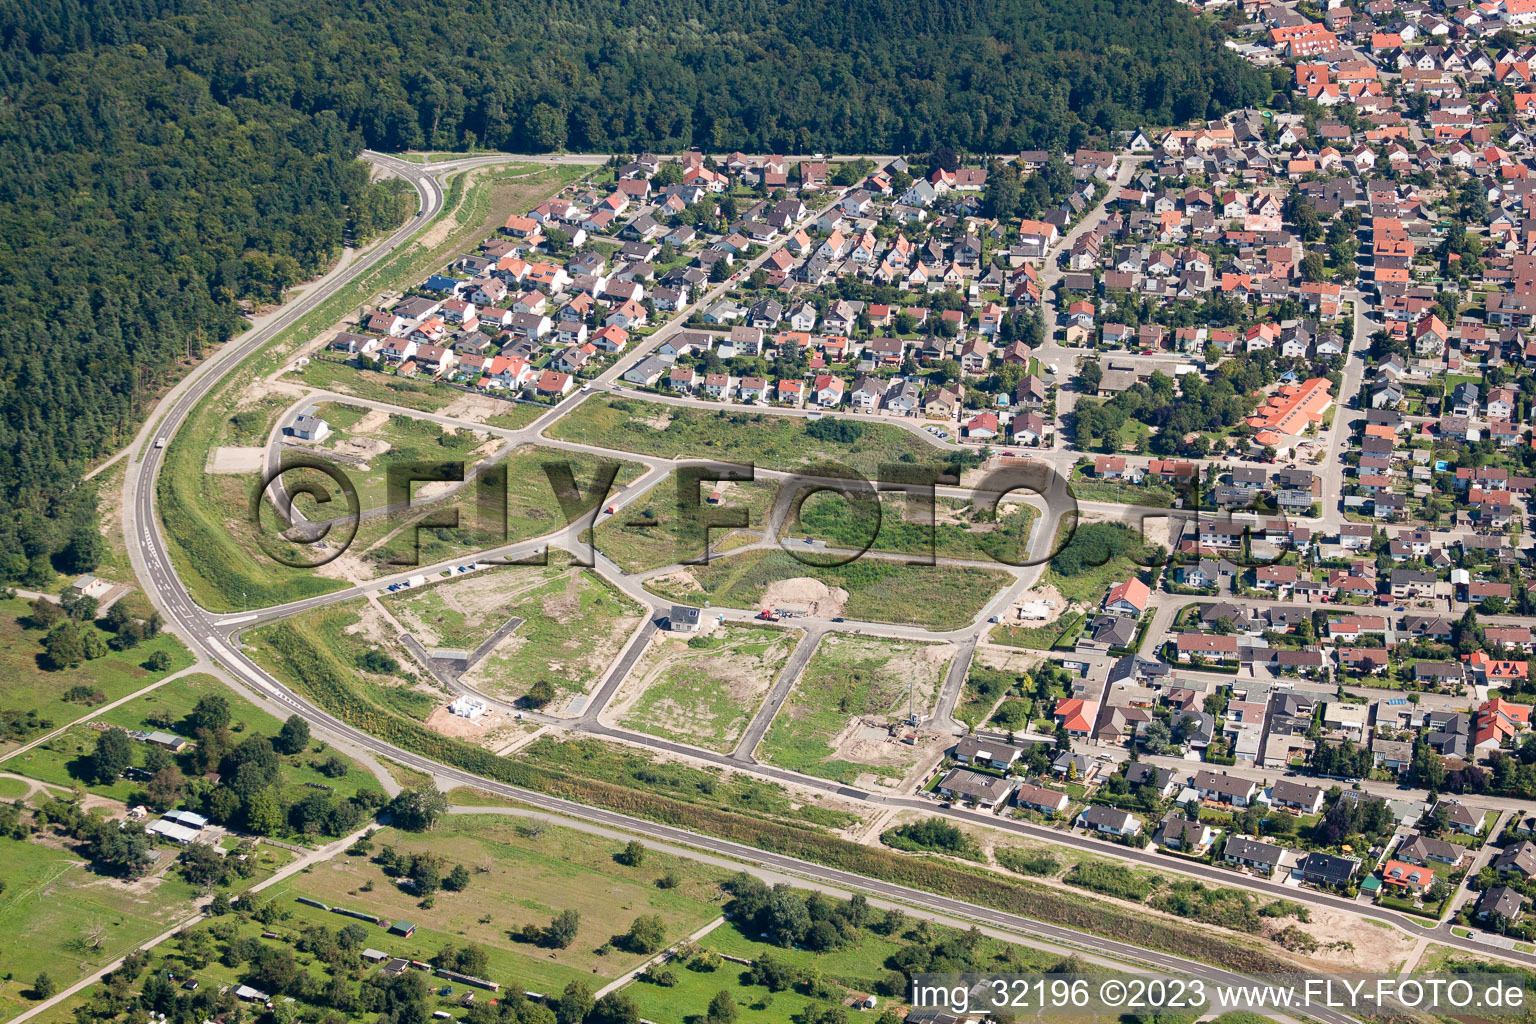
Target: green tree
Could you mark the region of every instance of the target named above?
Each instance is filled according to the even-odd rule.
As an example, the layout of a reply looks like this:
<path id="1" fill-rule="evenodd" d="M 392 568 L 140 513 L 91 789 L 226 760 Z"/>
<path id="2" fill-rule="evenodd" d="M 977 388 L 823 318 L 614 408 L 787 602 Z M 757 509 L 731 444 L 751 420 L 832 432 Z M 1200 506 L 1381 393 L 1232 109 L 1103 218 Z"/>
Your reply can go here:
<path id="1" fill-rule="evenodd" d="M 36 597 L 28 604 L 29 611 L 26 624 L 31 628 L 44 629 L 49 629 L 64 618 L 66 614 L 59 604 L 44 597 Z"/>
<path id="2" fill-rule="evenodd" d="M 527 117 L 526 132 L 529 143 L 537 151 L 543 152 L 561 148 L 565 145 L 567 137 L 566 119 L 563 113 L 547 103 L 540 102 L 533 105 Z"/>
<path id="3" fill-rule="evenodd" d="M 553 1007 L 557 1024 L 578 1024 L 586 1019 L 593 1011 L 595 1004 L 589 987 L 583 981 L 573 980 L 566 985 L 562 993 L 555 999 Z"/>
<path id="4" fill-rule="evenodd" d="M 738 1017 L 738 1010 L 736 1002 L 729 991 L 721 990 L 710 1001 L 705 1018 L 707 1024 L 735 1024 Z"/>
<path id="5" fill-rule="evenodd" d="M 283 813 L 271 788 L 262 788 L 246 796 L 244 802 L 244 816 L 247 827 L 253 832 L 260 835 L 275 835 L 281 830 L 283 823 Z"/>
<path id="6" fill-rule="evenodd" d="M 556 914 L 545 932 L 545 941 L 551 946 L 561 949 L 569 948 L 575 940 L 579 929 L 580 915 L 577 910 L 568 908 Z"/>
<path id="7" fill-rule="evenodd" d="M 396 827 L 409 831 L 430 831 L 447 809 L 447 800 L 440 791 L 430 788 L 406 788 L 388 804 L 388 811 Z"/>
<path id="8" fill-rule="evenodd" d="M 529 706 L 535 708 L 543 708 L 556 698 L 556 691 L 552 684 L 546 679 L 541 678 L 533 683 L 524 698 L 524 702 Z"/>
<path id="9" fill-rule="evenodd" d="M 171 764 L 157 770 L 145 784 L 145 795 L 150 805 L 159 810 L 163 811 L 173 807 L 180 798 L 185 786 L 185 777 L 178 766 Z"/>
<path id="10" fill-rule="evenodd" d="M 100 733 L 89 761 L 91 780 L 102 785 L 108 785 L 116 781 L 133 762 L 133 752 L 131 740 L 124 730 L 114 727 Z"/>
<path id="11" fill-rule="evenodd" d="M 653 914 L 637 916 L 623 938 L 625 947 L 635 953 L 650 954 L 660 950 L 665 944 L 665 927 L 660 917 Z"/>
<path id="12" fill-rule="evenodd" d="M 632 998 L 621 992 L 612 992 L 596 1002 L 586 1019 L 585 1024 L 639 1024 L 641 1019 L 638 1006 Z"/>
<path id="13" fill-rule="evenodd" d="M 231 708 L 228 700 L 223 694 L 213 693 L 199 698 L 188 718 L 194 730 L 202 730 L 215 731 L 227 728 L 231 722 Z"/>
<path id="14" fill-rule="evenodd" d="M 46 971 L 38 974 L 34 981 L 32 989 L 32 997 L 36 1000 L 44 1000 L 52 998 L 57 990 L 55 982 Z"/>
<path id="15" fill-rule="evenodd" d="M 108 652 L 108 647 L 98 631 L 92 627 L 86 627 L 80 631 L 81 649 L 86 660 L 94 660 L 104 657 Z"/>
<path id="16" fill-rule="evenodd" d="M 1302 268 L 1306 280 L 1313 282 L 1322 282 L 1328 279 L 1324 256 L 1316 250 L 1310 250 L 1303 259 Z"/>
<path id="17" fill-rule="evenodd" d="M 310 730 L 306 721 L 298 715 L 291 715 L 284 723 L 272 744 L 281 753 L 291 755 L 297 754 L 306 749 L 310 741 Z"/>
<path id="18" fill-rule="evenodd" d="M 72 621 L 60 621 L 50 630 L 43 642 L 45 657 L 49 667 L 55 670 L 61 670 L 77 665 L 87 657 L 79 625 Z"/>
<path id="19" fill-rule="evenodd" d="M 253 735 L 238 744 L 221 760 L 219 769 L 223 783 L 243 799 L 258 791 L 276 784 L 281 767 L 281 761 L 270 740 L 266 736 Z"/>

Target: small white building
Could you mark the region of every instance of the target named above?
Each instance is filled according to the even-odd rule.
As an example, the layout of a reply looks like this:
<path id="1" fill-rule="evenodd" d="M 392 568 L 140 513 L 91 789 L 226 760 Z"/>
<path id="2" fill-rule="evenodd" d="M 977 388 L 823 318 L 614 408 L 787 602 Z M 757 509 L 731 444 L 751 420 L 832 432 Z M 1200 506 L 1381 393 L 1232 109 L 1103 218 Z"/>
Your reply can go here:
<path id="1" fill-rule="evenodd" d="M 487 710 L 487 706 L 483 701 L 466 695 L 462 695 L 454 700 L 449 706 L 449 710 L 453 715 L 471 720 L 475 720 L 482 716 Z"/>
<path id="2" fill-rule="evenodd" d="M 210 820 L 202 815 L 187 810 L 172 810 L 164 813 L 162 817 L 166 820 L 179 824 L 185 827 L 192 828 L 200 831 L 208 826 Z"/>
<path id="3" fill-rule="evenodd" d="M 668 631 L 681 632 L 694 632 L 699 629 L 701 622 L 701 609 L 695 607 L 675 604 L 671 607 L 667 622 Z"/>
<path id="4" fill-rule="evenodd" d="M 71 591 L 77 595 L 99 599 L 111 590 L 112 584 L 91 575 L 84 575 L 75 580 L 71 585 Z"/>
<path id="5" fill-rule="evenodd" d="M 195 842 L 201 834 L 201 830 L 188 827 L 179 823 L 162 818 L 153 822 L 146 826 L 146 831 L 151 834 L 167 838 L 184 845 Z"/>
<path id="6" fill-rule="evenodd" d="M 297 417 L 287 432 L 292 436 L 302 440 L 319 442 L 324 440 L 332 432 L 326 420 L 306 412 Z"/>

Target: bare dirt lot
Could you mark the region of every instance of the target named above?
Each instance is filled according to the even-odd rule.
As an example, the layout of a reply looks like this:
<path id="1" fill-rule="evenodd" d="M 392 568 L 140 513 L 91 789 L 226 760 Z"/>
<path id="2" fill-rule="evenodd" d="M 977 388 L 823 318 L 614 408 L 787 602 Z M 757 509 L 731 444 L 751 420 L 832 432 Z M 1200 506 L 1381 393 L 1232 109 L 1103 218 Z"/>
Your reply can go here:
<path id="1" fill-rule="evenodd" d="M 483 422 L 489 417 L 501 414 L 507 410 L 507 403 L 502 400 L 474 394 L 464 393 L 448 404 L 442 411 L 441 415 L 473 422 Z"/>
<path id="2" fill-rule="evenodd" d="M 1067 602 L 1056 587 L 1048 585 L 1040 585 L 1025 593 L 1000 616 L 1004 624 L 1045 625 L 1057 620 L 1066 610 Z M 1035 614 L 1025 615 L 1026 608 Z M 1045 617 L 1037 617 L 1042 612 Z"/>
<path id="3" fill-rule="evenodd" d="M 984 644 L 979 644 L 975 656 L 976 662 L 982 666 L 1016 674 L 1023 674 L 1031 669 L 1045 658 L 1044 653 Z"/>
<path id="4" fill-rule="evenodd" d="M 257 446 L 241 447 L 226 447 L 216 447 L 210 451 L 205 464 L 204 473 L 226 475 L 241 475 L 261 472 L 265 458 L 265 449 Z"/>
<path id="5" fill-rule="evenodd" d="M 1323 945 L 1308 955 L 1308 959 L 1325 964 L 1330 968 L 1369 971 L 1395 970 L 1411 953 L 1416 944 L 1413 938 L 1398 929 L 1382 927 L 1347 911 L 1313 905 L 1310 909 L 1310 922 L 1303 924 L 1288 920 L 1280 920 L 1271 925 L 1271 932 L 1277 933 L 1288 924 L 1295 924 Z"/>
<path id="6" fill-rule="evenodd" d="M 488 711 L 475 720 L 455 715 L 444 706 L 431 713 L 426 722 L 427 727 L 443 735 L 475 741 L 482 741 L 506 721 L 504 716 L 492 711 Z"/>
<path id="7" fill-rule="evenodd" d="M 383 409 L 371 409 L 351 427 L 350 432 L 355 435 L 366 435 L 384 426 L 389 421 L 390 411 Z"/>

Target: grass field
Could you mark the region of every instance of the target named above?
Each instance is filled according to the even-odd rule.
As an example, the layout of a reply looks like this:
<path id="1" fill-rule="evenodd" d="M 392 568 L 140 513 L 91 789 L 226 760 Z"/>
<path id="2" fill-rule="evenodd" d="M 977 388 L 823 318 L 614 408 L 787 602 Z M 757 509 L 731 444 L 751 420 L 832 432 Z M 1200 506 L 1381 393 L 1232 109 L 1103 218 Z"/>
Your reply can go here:
<path id="1" fill-rule="evenodd" d="M 515 402 L 509 401 L 502 403 L 504 410 L 497 414 L 486 418 L 484 422 L 490 425 L 510 430 L 517 430 L 527 426 L 549 410 L 548 406 L 530 402 Z"/>
<path id="2" fill-rule="evenodd" d="M 1033 626 L 1017 626 L 1001 624 L 993 627 L 989 635 L 990 642 L 1002 645 L 1040 651 L 1050 650 L 1058 644 L 1064 645 L 1073 640 L 1084 624 L 1085 616 L 1080 612 L 1068 612 L 1049 624 Z"/>
<path id="3" fill-rule="evenodd" d="M 908 458 L 919 463 L 938 464 L 943 461 L 937 449 L 909 431 L 893 426 L 853 421 L 860 435 L 851 442 L 819 439 L 807 432 L 813 422 L 803 417 L 739 411 L 712 411 L 674 407 L 630 397 L 599 396 L 588 399 L 550 427 L 548 437 L 599 445 L 647 455 L 709 458 L 779 470 L 797 470 L 826 460 L 842 463 L 871 480 L 877 479 L 879 466 Z"/>
<path id="4" fill-rule="evenodd" d="M 427 960 L 446 945 L 478 944 L 488 952 L 488 977 L 507 986 L 557 993 L 570 981 L 580 980 L 594 988 L 638 965 L 646 957 L 607 945 L 641 913 L 660 916 L 668 942 L 678 940 L 719 915 L 720 884 L 727 872 L 649 850 L 643 866 L 622 866 L 613 859 L 622 844 L 551 826 L 531 826 L 498 816 L 463 815 L 445 818 L 431 835 L 398 833 L 386 828 L 375 835 L 375 850 L 388 843 L 403 852 L 439 854 L 449 866 L 462 862 L 472 873 L 465 892 L 438 891 L 430 909 L 397 887 L 371 859 L 342 854 L 267 890 L 261 897 L 286 917 L 268 924 L 228 917 L 199 926 L 197 930 L 231 927 L 235 935 L 269 945 L 293 945 L 299 967 L 325 985 L 332 971 L 299 943 L 302 931 L 315 924 L 336 932 L 351 919 L 295 902 L 298 895 L 413 922 L 418 930 L 407 939 L 366 924 L 368 944 L 398 956 Z M 196 977 L 206 990 L 246 980 L 249 968 L 225 966 L 218 954 L 194 969 L 182 957 L 182 944 L 176 939 L 157 947 L 151 974 L 167 970 Z M 575 941 L 565 950 L 550 949 L 521 940 L 523 925 L 544 926 L 563 909 L 576 909 L 581 918 Z M 17 979 L 0 987 L 0 1014 L 7 1016 L 28 1004 L 19 997 L 41 966 L 7 959 Z M 102 989 L 94 985 L 86 995 L 39 1019 L 59 1024 L 72 1020 L 72 1009 Z M 463 1013 L 456 1003 L 433 997 L 428 1005 Z M 62 988 L 67 978 L 51 963 L 48 968 Z M 351 983 L 367 970 L 337 972 Z M 678 884 L 665 889 L 657 883 L 671 873 Z M 305 1020 L 317 1008 L 300 999 Z M 148 934 L 142 928 L 133 933 L 136 942 Z M 0 901 L 3 914 L 10 892 Z"/>
<path id="5" fill-rule="evenodd" d="M 794 514 L 787 518 L 782 535 L 798 538 L 809 536 L 837 548 L 870 550 L 954 558 L 1022 562 L 1028 552 L 1030 531 L 1039 511 L 1024 503 L 1005 504 L 995 516 L 963 500 L 936 498 L 931 516 L 921 503 L 909 501 L 901 494 L 888 493 L 875 500 L 823 491 L 804 496 Z"/>
<path id="6" fill-rule="evenodd" d="M 644 691 L 625 711 L 621 724 L 639 731 L 723 752 L 732 750 L 801 636 L 800 632 L 722 623 L 707 635 L 685 642 L 664 637 L 657 638 L 630 675 Z"/>
<path id="7" fill-rule="evenodd" d="M 745 968 L 728 960 L 714 971 L 700 970 L 678 964 L 672 968 L 678 984 L 668 988 L 640 978 L 622 990 L 636 1001 L 642 1017 L 657 1024 L 700 1024 L 711 999 L 724 990 L 737 1005 L 739 1024 L 795 1024 L 815 1001 L 797 987 L 776 993 L 745 982 Z M 874 992 L 913 941 L 914 932 L 884 935 L 867 928 L 858 929 L 849 943 L 824 952 L 774 946 L 746 934 L 733 921 L 727 921 L 699 940 L 698 948 L 745 960 L 758 960 L 767 955 L 795 970 L 817 973 L 830 983 L 863 993 Z M 1005 965 L 1007 970 L 1045 970 L 1061 958 L 1056 954 L 1022 948 L 990 937 L 976 937 L 975 962 Z M 943 942 L 955 934 L 949 928 L 925 926 L 935 942 Z M 902 999 L 882 1000 L 881 1008 L 903 1005 Z"/>
<path id="8" fill-rule="evenodd" d="M 231 707 L 231 729 L 237 740 L 248 734 L 276 735 L 282 723 L 211 676 L 199 673 L 178 678 L 99 716 L 97 720 L 131 731 L 161 729 L 190 737 L 192 729 L 181 722 L 203 695 L 222 694 Z M 90 792 L 126 801 L 142 789 L 141 784 L 123 778 L 107 785 L 84 781 L 81 774 L 82 758 L 95 748 L 98 732 L 83 724 L 4 763 L 4 769 L 64 787 L 78 786 Z M 311 784 L 328 786 L 340 797 L 349 797 L 361 790 L 382 790 L 372 774 L 341 754 L 353 766 L 346 775 L 336 779 L 322 774 L 316 765 L 340 753 L 331 748 L 317 754 L 313 743 L 310 751 L 282 758 L 281 791 L 286 800 L 304 796 Z M 136 745 L 136 763 L 142 763 L 144 747 Z"/>
<path id="9" fill-rule="evenodd" d="M 505 617 L 521 617 L 526 621 L 464 677 L 466 683 L 506 699 L 521 698 L 538 680 L 547 679 L 559 693 L 579 694 L 588 690 L 619 652 L 645 611 L 593 572 L 574 569 L 509 569 L 501 572 L 521 575 L 527 586 L 505 606 Z"/>
<path id="10" fill-rule="evenodd" d="M 466 471 L 490 451 L 474 454 L 483 441 L 467 431 L 446 429 L 434 422 L 401 414 L 391 414 L 362 422 L 370 410 L 341 403 L 325 402 L 316 406 L 316 415 L 330 424 L 334 431 L 322 444 L 307 448 L 324 459 L 326 453 L 349 452 L 353 444 L 371 442 L 389 447 L 360 464 L 342 462 L 342 466 L 358 492 L 362 509 L 379 508 L 389 503 L 388 476 L 391 467 L 423 463 L 436 466 L 463 462 Z"/>
<path id="11" fill-rule="evenodd" d="M 808 774 L 850 783 L 864 772 L 898 778 L 916 761 L 912 749 L 891 743 L 873 744 L 843 735 L 843 748 L 870 750 L 870 760 L 853 760 L 843 756 L 833 742 L 848 730 L 852 719 L 863 716 L 882 723 L 905 717 L 910 685 L 914 691 L 915 705 L 920 716 L 930 709 L 940 686 L 950 650 L 946 647 L 830 633 L 823 639 L 766 734 L 759 753 L 769 763 Z"/>
<path id="12" fill-rule="evenodd" d="M 316 358 L 291 376 L 304 384 L 318 389 L 428 412 L 437 412 L 460 396 L 461 392 L 430 380 L 402 377 L 371 370 L 366 370 L 329 358 Z"/>
<path id="13" fill-rule="evenodd" d="M 467 246 L 493 233 L 512 211 L 522 211 L 583 173 L 578 167 L 514 165 L 504 169 L 454 177 L 443 208 L 430 229 L 363 272 L 239 366 L 194 409 L 166 450 L 156 490 L 169 554 L 197 603 L 213 611 L 236 611 L 245 605 L 260 606 L 330 592 L 344 584 L 277 563 L 260 552 L 245 521 L 253 479 L 210 475 L 203 472 L 209 450 L 219 445 L 259 443 L 234 434 L 231 411 L 243 408 L 241 395 L 250 384 L 276 369 L 299 346 L 327 330 L 384 291 L 399 290 L 417 283 Z"/>
<path id="14" fill-rule="evenodd" d="M 162 863 L 152 875 L 131 883 L 93 874 L 80 857 L 56 838 L 19 840 L 0 837 L 0 875 L 7 885 L 0 897 L 0 957 L 6 979 L 0 986 L 0 1020 L 7 1020 L 36 1003 L 26 996 L 36 975 L 46 970 L 60 989 L 120 956 L 190 914 L 195 890 L 173 870 L 162 870 L 175 855 L 174 847 L 159 847 Z M 242 888 L 261 880 L 292 858 L 287 851 L 271 847 L 260 847 L 260 870 L 238 884 Z"/>
<path id="15" fill-rule="evenodd" d="M 1097 607 L 1111 585 L 1142 574 L 1145 570 L 1143 564 L 1153 554 L 1153 548 L 1145 543 L 1137 532 L 1118 523 L 1092 523 L 1078 525 L 1070 541 L 1051 561 L 1042 578 L 1042 585 L 1055 586 L 1066 599 Z"/>
<path id="16" fill-rule="evenodd" d="M 355 571 L 363 578 L 397 574 L 408 566 L 429 565 L 458 559 L 471 560 L 474 555 L 505 543 L 503 532 L 482 521 L 473 496 L 474 494 L 457 496 L 437 504 L 365 518 L 359 525 L 347 554 L 356 554 Z M 459 527 L 436 527 L 424 524 L 450 512 L 457 512 Z"/>
<path id="17" fill-rule="evenodd" d="M 354 696 L 362 702 L 422 721 L 450 699 L 435 684 L 423 678 L 380 614 L 360 598 L 324 607 L 301 616 L 251 631 L 242 638 L 249 653 L 278 675 L 303 690 L 305 683 L 304 673 L 296 672 L 267 649 L 267 637 L 290 628 L 301 633 L 305 640 L 326 653 L 345 672 Z M 372 651 L 380 652 L 396 662 L 395 668 L 374 671 L 364 668 L 363 660 Z"/>
<path id="18" fill-rule="evenodd" d="M 104 542 L 100 559 L 92 574 L 112 582 L 136 585 L 137 581 L 131 565 L 122 528 L 121 513 L 126 467 L 126 462 L 120 460 L 91 479 L 96 489 L 98 504 L 97 516 Z"/>
<path id="19" fill-rule="evenodd" d="M 677 941 L 718 915 L 722 870 L 650 851 L 639 868 L 619 864 L 614 858 L 624 844 L 553 826 L 532 826 L 498 815 L 451 815 L 428 836 L 384 829 L 375 836 L 376 845 L 391 844 L 402 852 L 437 854 L 450 867 L 461 862 L 472 872 L 469 887 L 464 893 L 438 892 L 432 907 L 423 909 L 418 898 L 394 885 L 370 859 L 340 855 L 285 884 L 283 898 L 301 895 L 417 924 L 417 933 L 409 939 L 380 932 L 369 942 L 395 956 L 427 959 L 445 944 L 479 943 L 490 951 L 491 979 L 537 991 L 558 992 L 571 980 L 585 979 L 590 984 L 618 977 L 646 958 L 615 947 L 601 949 L 643 913 L 661 916 L 669 940 Z M 566 949 L 547 949 L 514 937 L 525 925 L 546 926 L 556 912 L 574 908 L 582 917 L 576 940 Z M 334 928 L 345 919 L 294 903 L 295 918 L 315 918 Z M 680 880 L 675 888 L 660 888 L 656 882 L 670 871 Z M 371 891 L 357 891 L 371 881 Z"/>
<path id="20" fill-rule="evenodd" d="M 941 630 L 956 629 L 972 621 L 988 600 L 1013 578 L 1006 573 L 977 567 L 908 565 L 897 562 L 864 558 L 839 567 L 808 566 L 782 550 L 756 550 L 716 559 L 706 566 L 695 566 L 648 581 L 647 589 L 667 599 L 696 603 L 705 596 L 715 604 L 733 608 L 752 609 L 760 607 L 764 591 L 775 582 L 806 577 L 849 592 L 844 615 L 852 619 L 924 626 Z"/>
<path id="21" fill-rule="evenodd" d="M 706 550 L 704 521 L 732 514 L 733 509 L 745 510 L 748 529 L 764 529 L 778 486 L 771 480 L 725 484 L 719 508 L 706 503 L 712 483 L 701 484 L 700 509 L 687 515 L 680 513 L 678 476 L 675 472 L 645 494 L 643 498 L 598 524 L 596 547 L 628 572 L 637 572 L 700 557 Z M 717 527 L 708 531 L 709 542 L 717 545 L 731 530 Z"/>
<path id="22" fill-rule="evenodd" d="M 0 600 L 0 714 L 7 728 L 0 735 L 0 751 L 89 714 L 90 708 L 122 697 L 192 663 L 191 655 L 177 639 L 166 632 L 132 649 L 120 652 L 110 650 L 100 659 L 88 660 L 73 668 L 54 670 L 44 669 L 43 646 L 44 630 L 26 628 L 23 623 L 29 612 L 29 602 L 18 599 Z M 157 650 L 171 657 L 171 668 L 166 672 L 155 672 L 143 664 Z M 104 643 L 112 634 L 96 630 Z M 77 686 L 84 688 L 76 698 L 70 696 Z"/>
<path id="23" fill-rule="evenodd" d="M 483 572 L 473 577 L 461 577 L 380 596 L 382 602 L 427 648 L 451 648 L 472 650 L 489 637 L 511 616 L 505 609 L 505 601 L 496 599 L 499 584 L 514 579 L 525 585 L 527 577 L 518 570 L 497 569 Z M 461 600 L 472 592 L 476 600 Z"/>
<path id="24" fill-rule="evenodd" d="M 430 853 L 471 870 L 465 892 L 438 891 L 428 907 L 396 886 L 372 859 L 342 854 L 273 888 L 261 898 L 278 912 L 270 924 L 232 917 L 198 926 L 197 931 L 218 932 L 211 957 L 194 968 L 184 959 L 190 944 L 178 938 L 158 947 L 143 978 L 168 971 L 197 978 L 206 991 L 246 979 L 246 968 L 226 966 L 220 953 L 235 938 L 253 940 L 263 947 L 291 947 L 298 968 L 326 990 L 332 976 L 351 980 L 372 973 L 372 968 L 332 970 L 301 939 L 313 925 L 335 932 L 350 919 L 296 902 L 300 896 L 413 923 L 417 930 L 408 939 L 365 924 L 365 943 L 394 956 L 428 961 L 445 946 L 479 945 L 486 953 L 485 976 L 509 988 L 557 994 L 571 980 L 596 988 L 640 965 L 647 957 L 624 951 L 610 942 L 642 913 L 660 917 L 666 942 L 674 943 L 720 917 L 729 871 L 649 850 L 638 867 L 616 862 L 621 843 L 570 829 L 496 816 L 450 815 L 428 836 L 385 829 L 374 835 L 375 853 L 387 844 L 406 854 Z M 815 974 L 834 988 L 821 999 L 837 1003 L 841 988 L 869 993 L 903 962 L 937 965 L 940 957 L 964 955 L 973 966 L 992 965 L 1003 971 L 1043 970 L 1058 960 L 1060 954 L 1023 948 L 977 934 L 964 938 L 950 928 L 908 921 L 892 929 L 874 930 L 885 916 L 875 910 L 868 925 L 853 929 L 836 948 L 823 952 L 769 945 L 727 919 L 700 939 L 698 948 L 749 962 L 771 955 L 793 971 Z M 726 991 L 737 1004 L 741 1024 L 796 1024 L 813 1000 L 797 987 L 776 994 L 743 982 L 743 965 L 727 961 L 712 970 L 675 961 L 668 967 L 677 983 L 667 988 L 643 977 L 624 986 L 645 1019 L 660 1024 L 698 1024 L 715 993 Z M 569 909 L 580 915 L 575 940 L 565 949 L 548 948 L 523 939 L 523 927 L 543 928 L 557 912 Z M 75 1007 L 102 991 L 98 986 L 40 1019 L 51 1024 L 67 1024 Z M 427 1005 L 461 1019 L 464 1011 L 450 999 L 431 996 Z M 320 1009 L 301 998 L 295 1008 L 304 1020 Z"/>
<path id="25" fill-rule="evenodd" d="M 596 471 L 603 462 L 618 466 L 613 485 L 616 489 L 636 479 L 644 469 L 639 463 L 535 446 L 520 446 L 480 479 L 489 492 L 478 483 L 463 493 L 437 503 L 362 520 L 349 551 L 358 555 L 360 573 L 380 575 L 399 573 L 404 565 L 424 565 L 461 558 L 513 542 L 555 532 L 567 523 L 567 510 L 562 507 L 549 473 L 558 478 L 566 466 L 581 496 L 567 496 L 570 518 L 579 519 L 605 497 L 594 489 Z M 508 513 L 504 531 L 496 528 L 494 515 L 488 520 L 480 505 L 481 497 L 493 497 L 498 506 L 504 489 Z M 433 527 L 416 524 L 450 514 L 458 514 L 458 527 Z M 505 472 L 505 489 L 498 481 Z"/>
<path id="26" fill-rule="evenodd" d="M 994 648 L 984 647 L 978 649 L 970 667 L 954 717 L 972 726 L 978 726 L 993 715 L 994 708 L 1020 684 L 1025 682 L 1026 675 L 1039 658 L 1019 652 L 1000 651 Z M 1026 710 L 1032 705 L 1026 698 L 1014 696 L 1010 708 L 1000 716 L 1013 720 L 1019 711 Z"/>

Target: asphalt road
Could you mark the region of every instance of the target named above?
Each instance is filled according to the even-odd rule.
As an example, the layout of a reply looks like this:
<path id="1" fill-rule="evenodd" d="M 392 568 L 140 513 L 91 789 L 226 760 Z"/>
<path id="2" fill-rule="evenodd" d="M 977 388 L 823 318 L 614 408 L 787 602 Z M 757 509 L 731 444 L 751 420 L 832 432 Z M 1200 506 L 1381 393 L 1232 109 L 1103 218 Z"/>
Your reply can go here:
<path id="1" fill-rule="evenodd" d="M 740 738 L 731 756 L 734 760 L 756 764 L 754 753 L 824 635 L 826 630 L 816 625 L 810 625 L 783 667 L 766 697 Z"/>
<path id="2" fill-rule="evenodd" d="M 425 166 L 372 154 L 369 158 L 408 179 L 422 197 L 421 211 L 398 231 L 326 278 L 260 326 L 230 344 L 191 374 L 166 399 L 160 419 L 140 433 L 141 458 L 129 466 L 124 527 L 134 568 L 171 628 L 201 656 L 224 667 L 243 683 L 277 705 L 302 716 L 319 729 L 353 745 L 429 773 L 445 783 L 476 786 L 555 813 L 608 824 L 651 837 L 807 874 L 860 890 L 1101 949 L 1124 957 L 1215 980 L 1238 981 L 1238 976 L 1189 961 L 978 906 L 834 870 L 799 860 L 509 786 L 434 762 L 354 728 L 291 691 L 242 653 L 239 632 L 270 617 L 266 613 L 213 614 L 197 606 L 180 580 L 160 539 L 154 487 L 164 450 L 145 443 L 151 438 L 171 438 L 194 406 L 236 365 L 334 292 L 402 244 L 443 207 L 442 175 L 464 167 L 506 159 L 492 156 Z M 886 797 L 756 764 L 753 773 L 881 804 L 939 810 L 928 800 Z M 621 662 L 610 674 L 578 724 L 583 731 L 637 741 L 641 738 L 603 726 L 597 718 L 628 667 Z M 1097 841 L 980 814 L 985 823 L 1059 842 L 1107 852 Z M 677 329 L 671 325 L 609 369 L 595 384 L 611 381 Z M 1030 582 L 1022 578 L 988 605 L 983 617 L 1002 606 Z M 700 750 L 647 737 L 643 742 L 699 759 Z M 283 607 L 284 616 L 336 600 L 336 594 Z M 570 408 L 563 404 L 526 429 L 535 435 Z M 638 632 L 623 657 L 632 661 L 644 647 Z M 722 764 L 741 770 L 742 760 L 714 754 Z M 1320 1011 L 1313 1016 L 1341 1024 L 1345 1016 Z M 902 633 L 859 623 L 860 631 Z M 698 300 L 709 303 L 727 286 L 723 285 Z M 760 716 L 754 727 L 765 729 L 772 716 Z M 978 629 L 956 635 L 974 643 Z M 786 675 L 779 686 L 786 694 L 793 677 Z M 525 542 L 523 554 L 537 549 L 537 542 Z M 973 812 L 945 811 L 963 819 Z M 1233 882 L 1231 873 L 1220 873 L 1220 881 Z M 812 645 L 801 643 L 808 659 Z"/>
<path id="3" fill-rule="evenodd" d="M 218 664 L 273 703 L 302 716 L 315 727 L 363 749 L 424 771 L 443 782 L 479 787 L 552 812 L 612 825 L 647 836 L 810 875 L 855 889 L 1054 938 L 1210 980 L 1240 981 L 1239 976 L 1194 962 L 959 901 L 843 872 L 793 858 L 513 787 L 437 763 L 357 729 L 292 692 L 256 664 L 239 647 L 238 633 L 255 615 L 217 616 L 198 606 L 180 580 L 160 539 L 155 503 L 156 480 L 164 449 L 145 445 L 141 459 L 130 465 L 126 489 L 125 533 L 135 571 L 168 623 L 198 654 Z M 412 183 L 423 199 L 419 214 L 392 235 L 262 325 L 226 347 L 174 389 L 157 424 L 146 426 L 140 438 L 170 439 L 194 407 L 231 369 L 331 294 L 406 241 L 442 208 L 444 190 L 439 177 L 446 168 L 380 160 Z M 1318 1015 L 1331 1024 L 1344 1024 L 1346 1017 L 1326 1012 Z M 599 712 L 603 704 L 602 693 L 592 704 Z M 623 361 L 608 372 L 615 378 Z"/>

